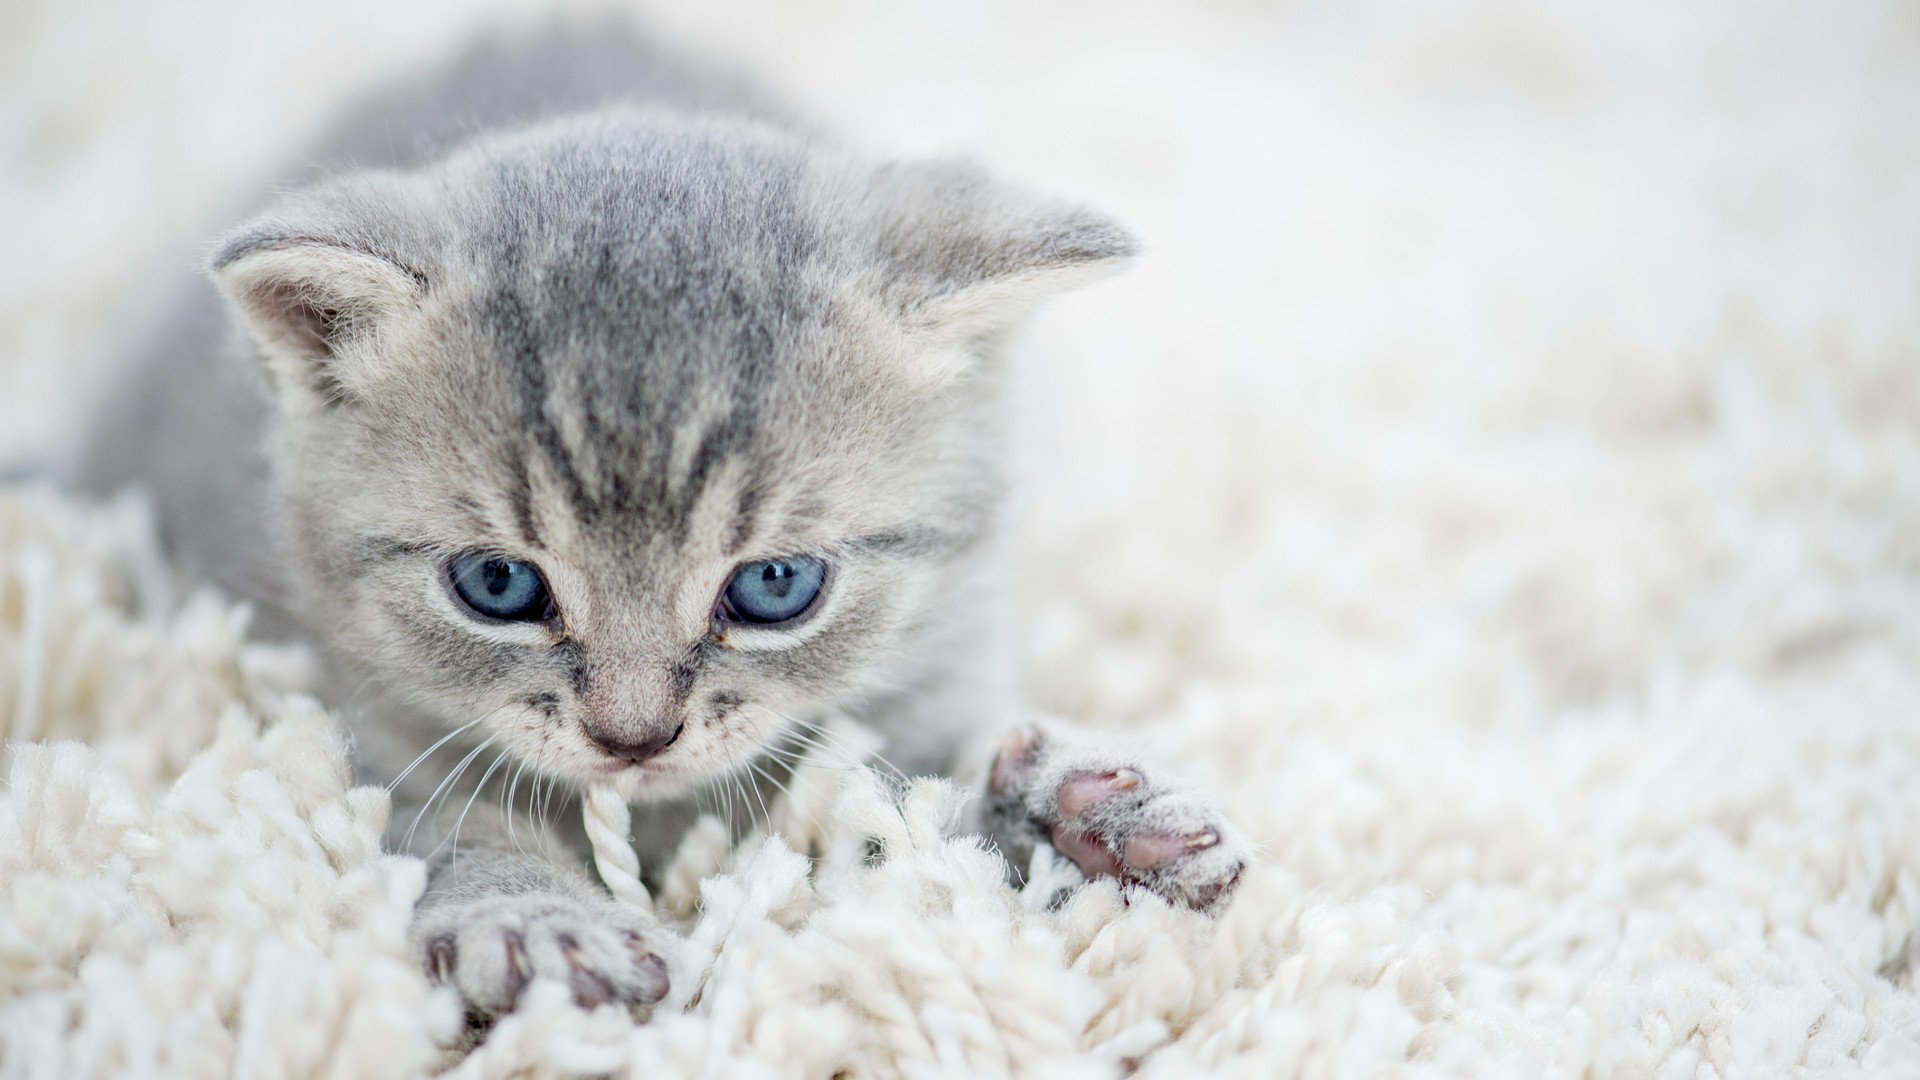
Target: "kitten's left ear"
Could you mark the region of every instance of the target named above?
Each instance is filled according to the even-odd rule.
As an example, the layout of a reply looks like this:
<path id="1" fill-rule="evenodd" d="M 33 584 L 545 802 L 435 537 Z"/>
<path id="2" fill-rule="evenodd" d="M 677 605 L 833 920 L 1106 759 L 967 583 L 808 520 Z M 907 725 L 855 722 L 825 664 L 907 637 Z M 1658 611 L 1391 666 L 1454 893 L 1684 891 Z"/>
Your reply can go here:
<path id="1" fill-rule="evenodd" d="M 1092 211 L 992 181 L 980 169 L 960 161 L 938 160 L 889 164 L 873 174 L 869 191 L 883 297 L 908 330 L 936 342 L 953 344 L 1000 329 L 1046 297 L 1115 270 L 1138 249 L 1132 236 L 1115 222 Z"/>
<path id="2" fill-rule="evenodd" d="M 425 289 L 425 275 L 403 263 L 363 230 L 324 227 L 330 222 L 268 217 L 232 235 L 210 261 L 210 273 L 241 314 L 280 392 L 283 405 L 334 405 L 355 400 L 390 365 L 382 350 L 382 333 L 419 306 Z"/>

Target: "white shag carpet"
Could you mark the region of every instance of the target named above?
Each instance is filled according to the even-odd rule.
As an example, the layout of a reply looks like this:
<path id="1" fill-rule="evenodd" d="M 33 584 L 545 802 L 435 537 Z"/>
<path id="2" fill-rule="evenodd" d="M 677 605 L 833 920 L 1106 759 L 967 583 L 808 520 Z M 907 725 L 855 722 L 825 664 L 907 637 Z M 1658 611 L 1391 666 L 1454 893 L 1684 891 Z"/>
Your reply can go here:
<path id="1" fill-rule="evenodd" d="M 449 1053 L 459 1019 L 415 971 L 402 936 L 419 869 L 378 854 L 384 797 L 350 785 L 330 718 L 300 700 L 301 657 L 251 646 L 225 600 L 168 588 L 137 512 L 0 491 L 0 730 L 12 737 L 0 821 L 0 1072 L 9 1075 L 742 1075 L 1702 1076 L 1920 1074 L 1920 782 L 1920 22 L 1903 3 L 1468 4 L 727 3 L 642 8 L 664 35 L 751 71 L 872 148 L 970 151 L 1016 175 L 1088 197 L 1139 228 L 1150 251 L 1137 270 L 1044 314 L 1017 348 L 1024 491 L 1011 558 L 1026 686 L 1038 707 L 1155 739 L 1263 844 L 1264 861 L 1217 924 L 1093 887 L 1056 912 L 1033 911 L 970 844 L 944 837 L 953 794 L 927 785 L 896 807 L 854 773 L 819 770 L 785 826 L 828 854 L 813 870 L 781 843 L 687 850 L 667 899 L 694 935 L 675 986 L 699 999 L 638 1029 L 542 988 L 471 1057 Z M 19 2 L 0 9 L 0 455 L 65 429 L 114 324 L 160 267 L 178 266 L 258 172 L 296 149 L 344 91 L 446 50 L 476 25 L 520 18 L 505 0 L 267 6 Z"/>

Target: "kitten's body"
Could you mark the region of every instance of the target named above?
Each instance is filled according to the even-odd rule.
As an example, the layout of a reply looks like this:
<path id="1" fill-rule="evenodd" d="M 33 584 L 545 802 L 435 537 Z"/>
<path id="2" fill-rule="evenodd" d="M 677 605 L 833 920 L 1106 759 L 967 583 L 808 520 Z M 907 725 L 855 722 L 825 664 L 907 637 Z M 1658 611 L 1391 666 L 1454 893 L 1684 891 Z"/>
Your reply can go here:
<path id="1" fill-rule="evenodd" d="M 871 166 L 776 118 L 737 89 L 687 73 L 617 34 L 489 51 L 360 115 L 319 159 L 327 177 L 258 216 L 214 256 L 215 275 L 242 319 L 209 287 L 191 288 L 139 358 L 95 432 L 75 479 L 94 491 L 140 483 L 155 490 L 167 539 L 189 569 L 256 601 L 267 632 L 310 640 L 326 659 L 331 700 L 353 723 L 359 768 L 395 788 L 395 846 L 457 760 L 474 760 L 411 842 L 437 869 L 420 928 L 427 964 L 483 1013 L 509 1008 L 529 974 L 568 976 L 583 1001 L 651 1002 L 661 990 L 653 926 L 586 885 L 572 827 L 506 840 L 495 803 L 522 766 L 570 786 L 625 770 L 640 777 L 642 864 L 657 870 L 693 813 L 689 799 L 757 758 L 766 769 L 821 716 L 842 712 L 882 733 L 888 758 L 913 772 L 949 771 L 970 753 L 982 767 L 1007 720 L 987 603 L 990 529 L 998 499 L 992 342 L 1026 300 L 1130 252 L 1126 235 L 1096 216 L 992 184 L 952 163 Z M 1015 855 L 1049 837 L 1091 873 L 1115 873 L 1192 904 L 1211 904 L 1239 873 L 1239 849 L 1203 802 L 1145 784 L 1134 763 L 1026 732 L 1003 744 L 979 824 Z M 448 586 L 448 566 L 474 551 L 537 566 L 557 605 L 550 618 L 481 619 Z M 729 576 L 749 561 L 817 555 L 829 571 L 805 617 L 760 626 L 729 613 Z M 407 766 L 450 730 L 473 724 L 412 773 Z M 464 816 L 458 864 L 445 828 Z"/>

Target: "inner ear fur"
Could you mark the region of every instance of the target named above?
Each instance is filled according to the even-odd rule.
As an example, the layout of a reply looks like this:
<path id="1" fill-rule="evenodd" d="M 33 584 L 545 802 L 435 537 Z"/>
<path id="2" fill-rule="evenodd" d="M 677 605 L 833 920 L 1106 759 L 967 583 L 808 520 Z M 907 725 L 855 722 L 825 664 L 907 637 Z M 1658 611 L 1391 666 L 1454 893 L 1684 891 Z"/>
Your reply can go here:
<path id="1" fill-rule="evenodd" d="M 288 388 L 311 392 L 330 405 L 351 400 L 374 373 L 381 329 L 418 306 L 426 290 L 424 276 L 381 254 L 332 239 L 253 232 L 234 238 L 212 259 L 211 270 L 216 282 L 237 307 L 275 378 Z"/>
<path id="2" fill-rule="evenodd" d="M 893 163 L 877 170 L 870 181 L 870 200 L 883 297 L 910 332 L 950 342 L 991 333 L 1015 319 L 1043 298 L 1118 268 L 1138 250 L 1133 238 L 1122 226 L 1097 212 L 992 180 L 984 171 L 962 160 L 939 160 Z"/>

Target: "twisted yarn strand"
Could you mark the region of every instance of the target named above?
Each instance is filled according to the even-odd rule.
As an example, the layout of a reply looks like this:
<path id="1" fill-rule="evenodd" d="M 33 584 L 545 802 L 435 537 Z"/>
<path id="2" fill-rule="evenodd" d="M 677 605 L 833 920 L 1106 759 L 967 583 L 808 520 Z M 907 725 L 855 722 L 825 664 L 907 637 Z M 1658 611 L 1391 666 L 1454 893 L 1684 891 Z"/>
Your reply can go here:
<path id="1" fill-rule="evenodd" d="M 627 793 L 612 784 L 596 784 L 589 787 L 582 802 L 582 815 L 598 873 L 610 892 L 619 900 L 652 912 L 652 899 L 641 881 L 639 860 L 630 842 L 631 816 Z"/>

